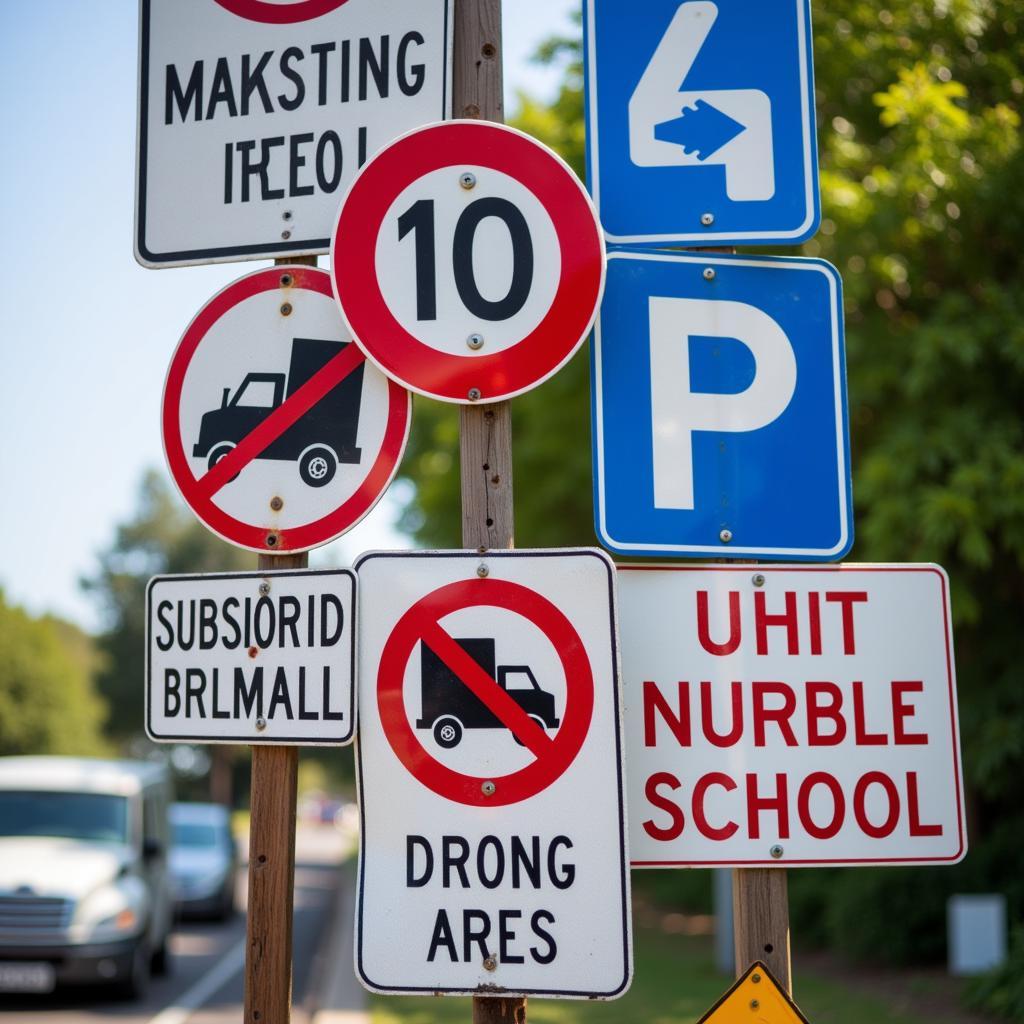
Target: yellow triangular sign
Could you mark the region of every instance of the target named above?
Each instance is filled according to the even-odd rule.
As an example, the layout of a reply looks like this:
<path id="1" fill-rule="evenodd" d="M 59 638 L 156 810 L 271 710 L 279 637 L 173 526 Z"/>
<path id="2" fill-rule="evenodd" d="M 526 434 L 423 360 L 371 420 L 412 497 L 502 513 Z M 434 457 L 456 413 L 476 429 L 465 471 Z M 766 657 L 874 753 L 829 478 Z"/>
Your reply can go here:
<path id="1" fill-rule="evenodd" d="M 762 962 L 755 962 L 697 1024 L 810 1024 Z"/>

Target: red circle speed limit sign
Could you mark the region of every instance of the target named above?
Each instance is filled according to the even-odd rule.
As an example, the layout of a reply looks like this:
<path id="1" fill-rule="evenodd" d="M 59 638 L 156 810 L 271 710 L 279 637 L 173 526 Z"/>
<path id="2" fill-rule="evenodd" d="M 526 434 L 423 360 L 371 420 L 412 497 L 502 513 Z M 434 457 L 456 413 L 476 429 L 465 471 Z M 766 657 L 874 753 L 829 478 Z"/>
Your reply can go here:
<path id="1" fill-rule="evenodd" d="M 410 425 L 411 395 L 372 366 L 352 340 L 334 303 L 328 272 L 302 266 L 281 266 L 249 274 L 228 285 L 203 307 L 186 330 L 172 358 L 164 389 L 162 419 L 164 447 L 171 475 L 186 502 L 209 529 L 231 543 L 260 552 L 296 552 L 327 543 L 353 527 L 376 504 L 398 469 Z"/>
<path id="2" fill-rule="evenodd" d="M 604 285 L 605 254 L 601 229 L 589 197 L 569 167 L 553 151 L 520 131 L 489 122 L 455 120 L 411 131 L 380 151 L 359 173 L 342 203 L 333 237 L 332 260 L 334 292 L 358 345 L 388 376 L 412 390 L 444 401 L 468 403 L 504 400 L 532 389 L 556 372 L 574 354 L 592 327 Z"/>

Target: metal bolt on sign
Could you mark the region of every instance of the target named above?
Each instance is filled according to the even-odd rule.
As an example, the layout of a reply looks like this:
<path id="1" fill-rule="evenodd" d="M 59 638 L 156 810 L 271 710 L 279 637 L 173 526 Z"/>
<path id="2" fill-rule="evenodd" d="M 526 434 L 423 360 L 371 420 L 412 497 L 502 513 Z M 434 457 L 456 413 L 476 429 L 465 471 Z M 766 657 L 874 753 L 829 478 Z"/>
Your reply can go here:
<path id="1" fill-rule="evenodd" d="M 459 182 L 463 189 L 469 190 L 475 187 L 477 180 L 475 175 L 471 172 L 465 172 L 460 175 Z"/>
<path id="2" fill-rule="evenodd" d="M 700 220 L 702 225 L 706 227 L 710 226 L 714 224 L 715 218 L 713 214 L 709 212 L 704 212 L 701 216 Z"/>
<path id="3" fill-rule="evenodd" d="M 716 272 L 712 267 L 708 267 L 703 270 L 703 276 L 705 280 L 710 281 L 714 280 L 716 276 Z"/>
<path id="4" fill-rule="evenodd" d="M 261 731 L 265 730 L 267 726 L 267 720 L 263 717 L 258 717 L 255 724 L 257 729 Z"/>
<path id="5" fill-rule="evenodd" d="M 260 594 L 264 596 L 270 593 L 271 586 L 269 581 L 264 581 L 259 584 L 258 590 Z"/>
<path id="6" fill-rule="evenodd" d="M 481 786 L 481 792 L 486 796 L 493 796 L 496 791 L 496 784 L 490 780 L 484 781 Z"/>
<path id="7" fill-rule="evenodd" d="M 732 531 L 726 528 L 721 530 L 719 536 L 721 542 L 726 544 L 730 543 L 733 538 Z"/>
<path id="8" fill-rule="evenodd" d="M 484 969 L 490 972 L 496 971 L 497 961 L 493 956 L 489 956 L 484 959 L 483 964 Z"/>
<path id="9" fill-rule="evenodd" d="M 758 573 L 753 575 L 752 582 L 755 587 L 762 587 L 765 582 L 765 575 Z"/>
<path id="10" fill-rule="evenodd" d="M 466 342 L 468 347 L 472 350 L 478 350 L 482 348 L 484 344 L 484 338 L 481 334 L 473 332 L 469 335 Z"/>
<path id="11" fill-rule="evenodd" d="M 489 574 L 489 567 L 485 564 L 481 563 L 477 568 L 476 572 L 478 577 L 482 578 L 486 578 Z"/>
<path id="12" fill-rule="evenodd" d="M 482 396 L 480 389 L 473 387 L 475 388 L 470 388 L 467 394 L 467 398 L 472 402 L 479 401 Z"/>
<path id="13" fill-rule="evenodd" d="M 780 859 L 784 853 L 784 848 L 780 845 L 773 845 L 770 849 L 770 854 L 772 858 L 776 859 Z"/>

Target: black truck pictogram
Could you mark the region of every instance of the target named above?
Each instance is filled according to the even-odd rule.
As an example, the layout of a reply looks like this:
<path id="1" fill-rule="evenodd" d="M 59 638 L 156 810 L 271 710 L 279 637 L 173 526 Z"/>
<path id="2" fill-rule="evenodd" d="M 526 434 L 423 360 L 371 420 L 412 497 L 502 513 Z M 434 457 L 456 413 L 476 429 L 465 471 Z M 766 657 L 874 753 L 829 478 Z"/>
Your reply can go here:
<path id="1" fill-rule="evenodd" d="M 212 467 L 349 343 L 321 339 L 293 338 L 288 375 L 278 372 L 248 373 L 232 395 L 229 387 L 224 388 L 220 407 L 203 414 L 197 443 L 193 447 L 193 457 L 208 458 L 208 469 Z M 291 461 L 297 461 L 300 477 L 310 487 L 323 487 L 333 478 L 339 463 L 359 463 L 362 454 L 356 443 L 365 362 L 361 363 L 324 397 L 264 449 L 256 458 Z"/>
<path id="2" fill-rule="evenodd" d="M 443 748 L 453 748 L 459 743 L 465 729 L 486 728 L 506 728 L 505 724 L 475 695 L 425 642 L 421 641 L 421 677 L 422 717 L 415 722 L 418 729 L 432 729 L 435 741 Z M 528 665 L 496 665 L 495 642 L 494 638 L 463 638 L 454 640 L 541 728 L 555 728 L 560 724 L 555 712 L 555 696 L 541 688 Z M 511 685 L 517 678 L 520 685 Z"/>

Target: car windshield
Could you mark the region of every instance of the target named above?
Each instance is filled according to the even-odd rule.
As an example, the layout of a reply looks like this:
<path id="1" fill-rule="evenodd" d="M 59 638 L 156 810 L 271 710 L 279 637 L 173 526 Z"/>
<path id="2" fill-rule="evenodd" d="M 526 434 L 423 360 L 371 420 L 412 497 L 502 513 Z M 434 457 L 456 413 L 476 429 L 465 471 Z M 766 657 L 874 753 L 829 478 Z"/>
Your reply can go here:
<path id="1" fill-rule="evenodd" d="M 128 842 L 128 802 L 126 797 L 106 794 L 29 791 L 0 791 L 0 837 L 31 836 L 63 837 L 91 841 Z"/>
<path id="2" fill-rule="evenodd" d="M 221 845 L 219 829 L 211 825 L 188 823 L 172 823 L 172 842 L 175 847 L 202 848 L 214 847 Z"/>

